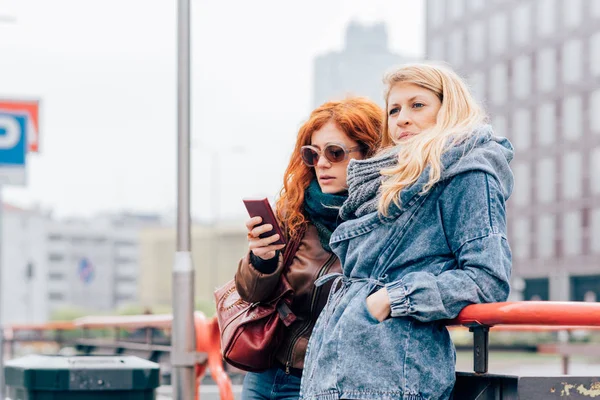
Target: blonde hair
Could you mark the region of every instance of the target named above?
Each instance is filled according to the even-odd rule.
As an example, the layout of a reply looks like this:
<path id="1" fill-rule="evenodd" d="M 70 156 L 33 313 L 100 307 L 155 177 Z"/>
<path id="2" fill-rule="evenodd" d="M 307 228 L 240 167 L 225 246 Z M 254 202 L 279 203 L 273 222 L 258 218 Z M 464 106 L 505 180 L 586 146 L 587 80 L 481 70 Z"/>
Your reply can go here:
<path id="1" fill-rule="evenodd" d="M 464 81 L 451 69 L 442 65 L 428 64 L 409 64 L 393 70 L 384 76 L 386 113 L 388 109 L 389 95 L 392 87 L 399 83 L 414 84 L 434 92 L 441 102 L 435 126 L 402 142 L 398 154 L 398 165 L 381 171 L 382 175 L 388 178 L 382 183 L 381 196 L 378 207 L 380 213 L 387 217 L 392 202 L 401 207 L 399 195 L 403 189 L 415 183 L 426 168 L 430 165 L 429 180 L 421 192 L 426 194 L 441 178 L 441 157 L 447 146 L 459 143 L 471 136 L 475 128 L 487 122 L 487 116 L 474 99 Z M 387 142 L 392 141 L 387 117 L 384 121 L 383 131 L 388 137 Z"/>

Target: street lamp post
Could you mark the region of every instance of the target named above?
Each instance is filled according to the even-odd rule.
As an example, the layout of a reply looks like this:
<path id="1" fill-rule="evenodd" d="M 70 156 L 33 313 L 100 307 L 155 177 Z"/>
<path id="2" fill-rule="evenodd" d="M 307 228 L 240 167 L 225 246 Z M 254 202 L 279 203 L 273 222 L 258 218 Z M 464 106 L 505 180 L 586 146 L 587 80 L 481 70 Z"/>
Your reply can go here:
<path id="1" fill-rule="evenodd" d="M 178 163 L 177 178 L 178 182 L 177 201 L 177 248 L 173 267 L 172 296 L 173 315 L 172 330 L 172 347 L 171 360 L 173 369 L 172 386 L 174 399 L 181 400 L 189 400 L 194 398 L 196 390 L 194 368 L 196 359 L 194 321 L 194 270 L 191 253 L 190 188 L 190 0 L 178 0 L 178 119 Z"/>

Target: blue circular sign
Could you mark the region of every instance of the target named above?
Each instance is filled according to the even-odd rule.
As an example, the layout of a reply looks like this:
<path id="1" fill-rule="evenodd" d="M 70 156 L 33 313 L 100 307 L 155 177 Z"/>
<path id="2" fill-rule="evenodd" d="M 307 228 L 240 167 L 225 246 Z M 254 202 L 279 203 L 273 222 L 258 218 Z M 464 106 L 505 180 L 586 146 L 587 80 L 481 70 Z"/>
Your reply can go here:
<path id="1" fill-rule="evenodd" d="M 78 265 L 78 274 L 82 282 L 86 284 L 88 284 L 93 280 L 94 276 L 94 268 L 91 262 L 86 258 L 82 258 L 79 262 Z"/>

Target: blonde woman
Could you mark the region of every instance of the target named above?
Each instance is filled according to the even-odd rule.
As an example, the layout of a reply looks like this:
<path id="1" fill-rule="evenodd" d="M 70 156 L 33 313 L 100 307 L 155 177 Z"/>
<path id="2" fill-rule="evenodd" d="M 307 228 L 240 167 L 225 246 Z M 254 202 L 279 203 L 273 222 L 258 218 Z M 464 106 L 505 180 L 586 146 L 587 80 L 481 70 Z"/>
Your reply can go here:
<path id="1" fill-rule="evenodd" d="M 329 275 L 318 281 L 317 286 L 336 276 L 326 309 L 319 318 L 310 340 L 302 382 L 301 398 L 325 400 L 342 399 L 392 399 L 397 400 L 450 399 L 455 380 L 455 350 L 443 321 L 454 317 L 468 304 L 504 301 L 508 297 L 511 266 L 511 254 L 506 235 L 505 203 L 513 189 L 513 177 L 509 165 L 514 151 L 507 139 L 494 136 L 482 109 L 477 105 L 464 82 L 450 68 L 425 64 L 402 66 L 385 77 L 387 90 L 385 95 L 387 118 L 383 129 L 395 146 L 368 160 L 351 160 L 348 169 L 349 196 L 340 212 L 345 221 L 333 233 L 329 244 L 342 263 L 343 274 Z"/>

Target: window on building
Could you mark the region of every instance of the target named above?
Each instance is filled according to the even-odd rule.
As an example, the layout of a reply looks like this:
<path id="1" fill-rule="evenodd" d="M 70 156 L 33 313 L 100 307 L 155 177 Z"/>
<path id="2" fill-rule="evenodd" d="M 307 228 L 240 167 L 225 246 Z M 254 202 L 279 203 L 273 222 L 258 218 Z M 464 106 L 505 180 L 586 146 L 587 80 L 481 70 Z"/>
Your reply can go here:
<path id="1" fill-rule="evenodd" d="M 554 215 L 544 214 L 538 218 L 537 225 L 537 255 L 541 258 L 546 258 L 553 257 L 555 253 L 554 249 L 555 247 L 555 219 Z"/>
<path id="2" fill-rule="evenodd" d="M 490 81 L 491 87 L 490 95 L 492 103 L 496 105 L 501 105 L 505 103 L 507 98 L 507 91 L 508 75 L 507 66 L 504 64 L 497 64 L 492 68 L 491 73 Z"/>
<path id="3" fill-rule="evenodd" d="M 538 200 L 541 203 L 550 203 L 555 200 L 556 172 L 556 164 L 553 158 L 544 158 L 537 162 L 537 183 L 536 181 Z"/>
<path id="4" fill-rule="evenodd" d="M 532 127 L 531 120 L 531 112 L 527 109 L 518 109 L 513 115 L 513 123 L 509 137 L 517 151 L 530 148 L 531 144 Z"/>
<path id="5" fill-rule="evenodd" d="M 577 210 L 573 211 L 569 211 L 563 215 L 563 238 L 562 242 L 564 246 L 564 254 L 568 256 L 577 255 L 581 254 L 582 250 L 582 232 L 581 213 Z"/>
<path id="6" fill-rule="evenodd" d="M 444 43 L 443 38 L 439 37 L 430 41 L 429 51 L 428 58 L 432 60 L 443 60 L 445 59 L 445 55 L 444 53 L 445 47 Z"/>
<path id="7" fill-rule="evenodd" d="M 565 27 L 570 29 L 578 27 L 582 23 L 583 9 L 583 0 L 570 0 L 566 1 L 562 0 L 562 18 L 564 22 Z"/>
<path id="8" fill-rule="evenodd" d="M 591 153 L 591 168 L 590 172 L 591 192 L 594 194 L 600 194 L 600 147 L 596 147 Z"/>
<path id="9" fill-rule="evenodd" d="M 531 234 L 531 222 L 529 218 L 524 217 L 517 219 L 512 223 L 514 224 L 513 233 L 513 240 L 511 240 L 511 245 L 513 248 L 515 258 L 520 259 L 527 259 L 531 258 L 530 250 Z"/>
<path id="10" fill-rule="evenodd" d="M 562 133 L 566 139 L 570 140 L 579 138 L 582 134 L 583 126 L 583 104 L 580 96 L 574 95 L 568 97 L 563 100 L 562 122 L 563 121 Z"/>
<path id="11" fill-rule="evenodd" d="M 122 302 L 129 301 L 134 299 L 133 295 L 125 294 L 118 294 L 116 297 L 117 302 Z"/>
<path id="12" fill-rule="evenodd" d="M 582 191 L 582 157 L 580 152 L 568 152 L 563 157 L 563 163 L 562 167 L 563 171 L 562 178 L 562 185 L 563 197 L 566 199 L 576 199 L 581 197 Z"/>
<path id="13" fill-rule="evenodd" d="M 512 35 L 513 42 L 518 45 L 528 44 L 531 40 L 532 2 L 525 2 L 514 6 L 512 17 L 513 18 Z"/>
<path id="14" fill-rule="evenodd" d="M 483 60 L 485 53 L 485 27 L 482 21 L 475 21 L 471 23 L 468 29 L 468 51 L 470 60 L 476 62 Z"/>
<path id="15" fill-rule="evenodd" d="M 538 107 L 537 117 L 538 139 L 538 143 L 542 145 L 546 145 L 551 144 L 555 142 L 556 130 L 556 125 L 557 121 L 556 116 L 556 108 L 554 103 L 544 103 Z"/>
<path id="16" fill-rule="evenodd" d="M 459 67 L 463 64 L 464 60 L 464 31 L 459 29 L 451 33 L 450 40 L 450 47 L 448 56 L 448 60 L 453 67 Z"/>
<path id="17" fill-rule="evenodd" d="M 591 249 L 594 254 L 600 254 L 600 208 L 595 208 L 597 209 L 592 210 L 591 215 Z"/>
<path id="18" fill-rule="evenodd" d="M 63 293 L 53 292 L 49 292 L 48 296 L 49 300 L 58 301 L 65 299 Z"/>
<path id="19" fill-rule="evenodd" d="M 557 51 L 553 48 L 546 48 L 539 51 L 537 55 L 537 86 L 539 91 L 543 92 L 552 91 L 556 86 L 557 60 Z"/>
<path id="20" fill-rule="evenodd" d="M 589 112 L 590 120 L 590 128 L 595 134 L 600 134 L 600 113 L 595 111 L 600 109 L 600 88 L 591 93 L 590 98 Z"/>
<path id="21" fill-rule="evenodd" d="M 501 54 L 505 51 L 507 47 L 508 31 L 508 21 L 507 17 L 505 13 L 498 13 L 493 15 L 490 21 L 490 33 L 489 37 L 490 43 L 490 49 L 492 54 Z"/>
<path id="22" fill-rule="evenodd" d="M 492 125 L 494 132 L 496 135 L 506 137 L 507 133 L 507 125 L 506 118 L 503 116 L 499 115 L 492 117 Z"/>
<path id="23" fill-rule="evenodd" d="M 115 261 L 115 264 L 135 264 L 136 261 L 137 260 L 131 257 L 117 256 L 114 261 Z"/>
<path id="24" fill-rule="evenodd" d="M 546 0 L 534 2 L 537 6 L 537 32 L 540 37 L 544 37 L 552 35 L 556 29 L 556 0 Z"/>
<path id="25" fill-rule="evenodd" d="M 116 280 L 120 283 L 135 283 L 137 282 L 137 278 L 134 276 L 118 276 Z"/>
<path id="26" fill-rule="evenodd" d="M 516 205 L 519 206 L 525 206 L 530 204 L 531 176 L 531 171 L 530 164 L 526 163 L 520 163 L 513 166 L 514 180 L 514 190 L 510 200 Z"/>
<path id="27" fill-rule="evenodd" d="M 444 21 L 445 17 L 445 8 L 446 0 L 429 0 L 429 7 L 426 8 L 429 13 L 429 17 L 433 27 L 437 27 L 441 25 Z"/>
<path id="28" fill-rule="evenodd" d="M 64 254 L 52 253 L 50 253 L 48 257 L 48 260 L 51 262 L 60 262 L 64 260 L 65 258 Z"/>
<path id="29" fill-rule="evenodd" d="M 513 75 L 513 92 L 515 97 L 519 99 L 523 99 L 527 97 L 531 94 L 532 66 L 530 57 L 526 55 L 515 58 L 514 62 Z"/>
<path id="30" fill-rule="evenodd" d="M 51 241 L 58 241 L 63 240 L 63 236 L 59 234 L 49 234 L 48 236 L 48 240 Z"/>
<path id="31" fill-rule="evenodd" d="M 464 0 L 450 0 L 450 18 L 453 19 L 459 19 L 463 16 L 465 7 Z"/>
<path id="32" fill-rule="evenodd" d="M 49 280 L 56 281 L 61 281 L 65 279 L 65 274 L 61 272 L 50 272 L 48 275 Z"/>
<path id="33" fill-rule="evenodd" d="M 574 83 L 580 81 L 582 74 L 582 63 L 583 47 L 581 39 L 573 39 L 568 41 L 563 45 L 562 64 L 562 75 L 564 83 Z"/>
<path id="34" fill-rule="evenodd" d="M 589 52 L 590 60 L 589 64 L 590 68 L 590 71 L 592 75 L 596 76 L 600 75 L 600 32 L 597 32 L 590 37 L 589 44 Z"/>
<path id="35" fill-rule="evenodd" d="M 486 84 L 485 73 L 478 71 L 474 71 L 469 75 L 468 81 L 470 86 L 471 92 L 475 98 L 479 102 L 485 102 L 485 88 Z"/>
<path id="36" fill-rule="evenodd" d="M 120 247 L 136 247 L 137 244 L 135 242 L 126 240 L 117 240 L 119 241 L 115 241 L 114 245 Z"/>

